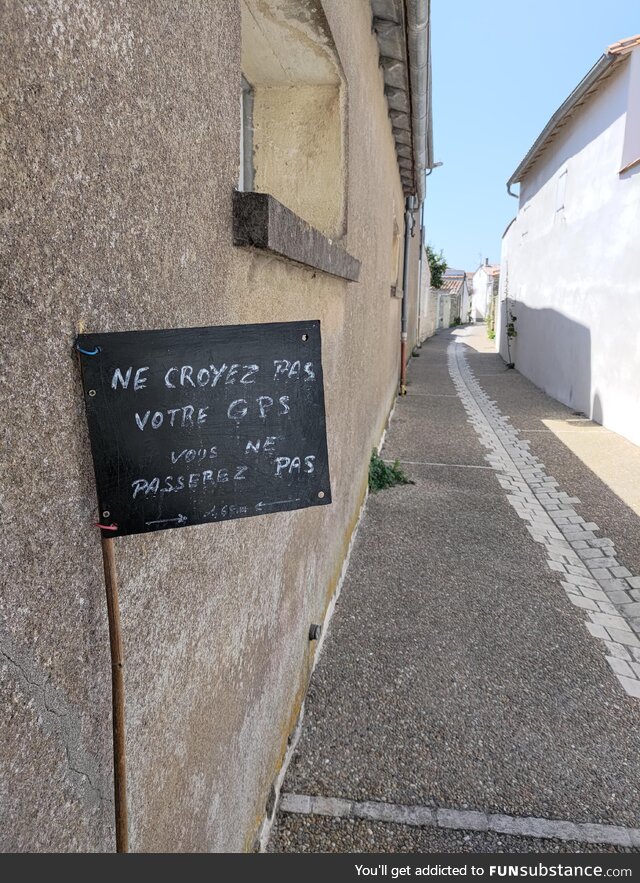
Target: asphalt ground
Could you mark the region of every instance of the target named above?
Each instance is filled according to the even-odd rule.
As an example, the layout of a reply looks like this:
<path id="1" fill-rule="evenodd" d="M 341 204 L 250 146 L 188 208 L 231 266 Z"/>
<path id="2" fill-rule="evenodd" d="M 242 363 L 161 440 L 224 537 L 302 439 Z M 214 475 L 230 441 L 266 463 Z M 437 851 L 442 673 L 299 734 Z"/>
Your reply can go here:
<path id="1" fill-rule="evenodd" d="M 470 831 L 423 828 L 354 819 L 338 819 L 320 816 L 305 816 L 283 813 L 271 840 L 270 852 L 317 853 L 356 852 L 363 853 L 522 853 L 597 853 L 626 853 L 631 850 L 620 847 L 595 845 L 576 842 Z"/>
<path id="2" fill-rule="evenodd" d="M 543 548 L 533 542 L 491 470 L 465 467 L 486 466 L 485 452 L 460 403 L 446 368 L 446 350 L 452 335 L 443 332 L 425 344 L 411 364 L 408 395 L 398 401 L 382 456 L 412 463 L 403 467 L 415 483 L 369 496 L 341 594 L 308 695 L 303 732 L 282 787 L 288 793 L 464 809 L 564 820 L 640 827 L 640 702 L 624 693 L 605 660 L 601 644 L 585 629 L 583 611 L 573 607 L 546 561 Z M 615 542 L 619 558 L 633 573 L 640 573 L 640 520 L 551 432 L 526 433 L 525 429 L 544 429 L 544 418 L 571 418 L 571 410 L 550 399 L 490 351 L 478 327 L 467 350 L 469 364 L 486 392 L 491 396 L 565 491 L 580 498 L 577 511 Z M 447 832 L 347 819 L 330 819 L 281 813 L 271 838 L 270 851 L 496 851 L 522 851 L 528 839 L 469 832 Z M 559 841 L 537 841 L 546 851 L 567 850 Z"/>

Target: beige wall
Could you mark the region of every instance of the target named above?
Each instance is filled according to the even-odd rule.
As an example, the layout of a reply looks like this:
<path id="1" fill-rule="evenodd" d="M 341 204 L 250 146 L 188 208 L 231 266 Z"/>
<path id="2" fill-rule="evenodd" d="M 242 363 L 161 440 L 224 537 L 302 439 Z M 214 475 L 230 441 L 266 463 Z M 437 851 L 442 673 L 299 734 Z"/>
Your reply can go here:
<path id="1" fill-rule="evenodd" d="M 345 78 L 344 164 L 346 231 L 339 242 L 363 263 L 358 284 L 232 246 L 231 194 L 237 183 L 240 127 L 241 19 L 235 0 L 181 4 L 171 6 L 92 1 L 67 7 L 9 2 L 1 60 L 8 89 L 5 277 L 3 419 L 8 438 L 2 563 L 4 591 L 0 640 L 3 699 L 11 713 L 2 716 L 3 818 L 0 828 L 3 850 L 111 850 L 113 846 L 110 665 L 94 484 L 78 369 L 71 347 L 77 330 L 108 331 L 306 319 L 321 319 L 333 505 L 117 540 L 126 667 L 128 783 L 132 850 L 250 850 L 301 703 L 312 663 L 308 624 L 322 622 L 365 491 L 368 458 L 381 433 L 397 387 L 400 300 L 389 297 L 394 217 L 402 219 L 403 203 L 368 2 L 329 0 L 323 4 Z"/>
<path id="2" fill-rule="evenodd" d="M 343 149 L 340 89 L 330 85 L 311 86 L 299 85 L 282 87 L 256 87 L 254 103 L 254 129 L 255 189 L 271 194 L 329 237 L 338 237 L 344 232 L 345 198 L 345 161 Z"/>

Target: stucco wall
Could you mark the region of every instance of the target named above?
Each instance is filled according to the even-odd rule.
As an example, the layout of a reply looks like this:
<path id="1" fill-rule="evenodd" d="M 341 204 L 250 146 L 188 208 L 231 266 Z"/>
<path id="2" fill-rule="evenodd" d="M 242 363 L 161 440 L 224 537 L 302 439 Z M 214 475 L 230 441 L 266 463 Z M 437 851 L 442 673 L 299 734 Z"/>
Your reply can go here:
<path id="1" fill-rule="evenodd" d="M 363 262 L 360 282 L 355 284 L 232 246 L 231 195 L 239 174 L 240 11 L 235 0 L 181 4 L 168 7 L 89 0 L 80 5 L 8 2 L 1 58 L 8 90 L 5 200 L 3 424 L 8 441 L 2 561 L 4 591 L 1 630 L 3 781 L 1 844 L 3 850 L 111 850 L 113 846 L 110 671 L 101 557 L 95 521 L 95 493 L 78 367 L 71 348 L 77 330 L 104 331 L 306 319 L 321 319 L 333 502 L 332 506 L 120 539 L 117 543 L 125 653 L 128 779 L 131 850 L 250 850 L 304 692 L 312 662 L 308 626 L 323 619 L 365 491 L 368 457 L 380 436 L 397 387 L 400 300 L 388 297 L 394 214 L 401 218 L 403 201 L 368 2 L 327 0 L 324 7 L 343 66 L 347 92 L 346 186 L 347 228 L 342 244 Z"/>
<path id="2" fill-rule="evenodd" d="M 343 232 L 344 204 L 344 178 L 341 172 L 344 168 L 340 94 L 337 87 L 325 85 L 319 86 L 298 86 L 281 87 L 256 87 L 254 105 L 255 188 L 271 194 L 329 237 L 339 236 Z"/>
<path id="3" fill-rule="evenodd" d="M 474 321 L 483 321 L 486 319 L 492 285 L 492 277 L 489 277 L 482 267 L 476 271 L 473 277 L 473 317 Z"/>
<path id="4" fill-rule="evenodd" d="M 414 236 L 409 239 L 409 261 L 408 288 L 409 296 L 408 319 L 408 355 L 419 342 L 418 312 L 419 302 L 420 268 L 420 237 L 419 218 L 417 215 L 414 230 Z"/>
<path id="5" fill-rule="evenodd" d="M 499 340 L 500 352 L 506 357 L 504 303 L 507 281 L 518 334 L 513 350 L 516 367 L 549 394 L 640 445 L 640 410 L 638 406 L 638 377 L 640 373 L 640 345 L 637 330 L 640 323 L 640 251 L 636 245 L 640 223 L 640 168 L 620 174 L 631 66 L 627 61 L 576 114 L 522 182 L 519 214 L 503 239 Z M 563 199 L 559 180 L 566 171 Z"/>
<path id="6" fill-rule="evenodd" d="M 448 328 L 455 317 L 452 311 L 452 298 L 450 294 L 441 289 L 431 289 L 436 302 L 436 329 L 443 328 Z"/>
<path id="7" fill-rule="evenodd" d="M 422 257 L 418 311 L 418 325 L 417 329 L 418 343 L 420 344 L 429 337 L 433 335 L 435 331 L 435 307 L 433 300 L 430 296 L 431 288 L 431 277 L 430 268 L 427 255 L 426 248 L 422 248 Z"/>
<path id="8" fill-rule="evenodd" d="M 424 337 L 425 339 L 435 334 L 437 326 L 438 300 L 437 292 L 430 287 L 427 294 L 427 312 L 425 322 L 425 330 Z"/>
<path id="9" fill-rule="evenodd" d="M 471 294 L 469 289 L 469 285 L 466 275 L 463 282 L 463 291 L 461 301 L 461 308 L 460 318 L 462 323 L 465 324 L 470 320 L 471 308 Z"/>

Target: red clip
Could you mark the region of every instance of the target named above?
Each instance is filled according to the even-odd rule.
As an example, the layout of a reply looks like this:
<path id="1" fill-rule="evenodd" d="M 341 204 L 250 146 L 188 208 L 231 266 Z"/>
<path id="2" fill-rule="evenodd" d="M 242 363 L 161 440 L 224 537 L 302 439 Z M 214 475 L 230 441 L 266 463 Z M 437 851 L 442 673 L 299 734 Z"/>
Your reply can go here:
<path id="1" fill-rule="evenodd" d="M 101 529 L 106 530 L 114 531 L 118 530 L 118 526 L 117 524 L 105 525 L 98 523 L 94 523 L 94 526 Z"/>

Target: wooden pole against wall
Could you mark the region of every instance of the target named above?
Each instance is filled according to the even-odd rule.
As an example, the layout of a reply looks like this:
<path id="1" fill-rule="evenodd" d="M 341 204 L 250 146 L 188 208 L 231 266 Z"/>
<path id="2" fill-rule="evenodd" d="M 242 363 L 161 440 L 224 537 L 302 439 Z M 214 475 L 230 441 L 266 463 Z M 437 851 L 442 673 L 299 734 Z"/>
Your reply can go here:
<path id="1" fill-rule="evenodd" d="M 116 847 L 118 853 L 128 853 L 128 819 L 126 789 L 124 677 L 124 662 L 120 624 L 120 617 L 114 543 L 114 539 L 103 535 L 101 539 L 108 615 L 112 673 L 113 746 L 114 760 L 114 780 Z"/>

